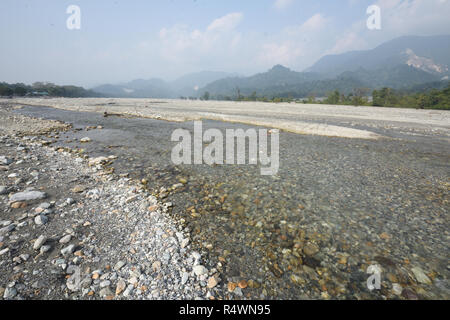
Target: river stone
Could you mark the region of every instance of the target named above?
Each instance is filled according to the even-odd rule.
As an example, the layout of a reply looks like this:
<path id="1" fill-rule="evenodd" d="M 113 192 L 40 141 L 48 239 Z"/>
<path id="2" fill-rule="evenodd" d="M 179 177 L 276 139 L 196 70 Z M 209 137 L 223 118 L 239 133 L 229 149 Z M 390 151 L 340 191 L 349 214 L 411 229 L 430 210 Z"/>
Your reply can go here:
<path id="1" fill-rule="evenodd" d="M 42 236 L 39 236 L 37 240 L 34 242 L 33 247 L 34 250 L 39 250 L 43 244 L 47 241 L 47 237 L 44 235 L 40 235 Z"/>
<path id="2" fill-rule="evenodd" d="M 67 256 L 73 253 L 75 248 L 75 245 L 73 244 L 70 245 L 61 250 L 61 254 L 64 256 Z"/>
<path id="3" fill-rule="evenodd" d="M 42 202 L 44 203 L 39 204 L 38 208 L 45 209 L 43 210 L 51 208 L 51 204 L 46 202 Z"/>
<path id="4" fill-rule="evenodd" d="M 17 290 L 13 287 L 11 288 L 7 287 L 9 288 L 6 288 L 4 293 L 3 296 L 4 299 L 10 299 L 14 298 L 17 294 Z"/>
<path id="5" fill-rule="evenodd" d="M 7 165 L 11 164 L 12 162 L 12 160 L 4 156 L 0 156 L 0 164 Z"/>
<path id="6" fill-rule="evenodd" d="M 43 254 L 49 251 L 50 251 L 51 247 L 50 245 L 43 245 L 42 247 L 41 245 L 40 252 L 42 254 Z"/>
<path id="7" fill-rule="evenodd" d="M 117 271 L 121 270 L 126 264 L 126 262 L 124 261 L 118 261 L 114 267 L 114 270 Z"/>
<path id="8" fill-rule="evenodd" d="M 187 272 L 183 272 L 182 278 L 181 281 L 182 285 L 183 285 L 188 281 L 189 275 Z"/>
<path id="9" fill-rule="evenodd" d="M 92 166 L 93 166 L 105 163 L 108 161 L 108 158 L 104 157 L 100 156 L 102 157 L 92 158 L 90 158 L 89 161 L 89 165 Z"/>
<path id="10" fill-rule="evenodd" d="M 34 222 L 38 225 L 45 225 L 48 221 L 48 217 L 44 215 L 39 215 L 35 217 Z"/>
<path id="11" fill-rule="evenodd" d="M 303 249 L 303 252 L 308 256 L 312 256 L 319 252 L 319 247 L 315 244 L 316 243 L 308 242 Z"/>
<path id="12" fill-rule="evenodd" d="M 71 235 L 66 235 L 62 237 L 59 241 L 59 243 L 64 244 L 69 243 L 71 241 L 72 237 Z"/>
<path id="13" fill-rule="evenodd" d="M 200 265 L 197 265 L 193 267 L 193 272 L 198 276 L 200 276 L 208 273 L 208 271 L 204 266 Z"/>
<path id="14" fill-rule="evenodd" d="M 14 230 L 16 226 L 15 224 L 11 224 L 5 227 L 0 229 L 0 235 L 4 235 Z"/>
<path id="15" fill-rule="evenodd" d="M 415 267 L 410 270 L 413 272 L 416 279 L 419 283 L 426 284 L 430 284 L 432 283 L 428 276 L 426 275 L 422 269 L 418 267 Z"/>
<path id="16" fill-rule="evenodd" d="M 0 186 L 0 195 L 8 194 L 7 193 L 7 187 L 5 186 Z"/>
<path id="17" fill-rule="evenodd" d="M 27 192 L 21 192 L 13 194 L 10 198 L 10 202 L 19 202 L 37 200 L 44 199 L 47 197 L 46 193 L 38 191 L 29 191 Z"/>
<path id="18" fill-rule="evenodd" d="M 117 295 L 121 294 L 125 289 L 126 288 L 126 284 L 124 280 L 122 279 L 121 279 L 117 282 L 116 291 L 115 290 L 116 295 Z"/>

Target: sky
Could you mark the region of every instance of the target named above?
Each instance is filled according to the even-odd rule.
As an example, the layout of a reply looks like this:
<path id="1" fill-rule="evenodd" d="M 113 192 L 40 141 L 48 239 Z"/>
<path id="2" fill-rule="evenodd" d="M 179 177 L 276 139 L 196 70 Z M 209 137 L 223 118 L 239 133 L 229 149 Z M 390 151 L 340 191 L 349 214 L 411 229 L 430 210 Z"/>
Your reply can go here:
<path id="1" fill-rule="evenodd" d="M 299 72 L 309 67 L 324 55 L 341 53 L 353 50 L 371 49 L 384 42 L 403 35 L 431 35 L 450 34 L 450 0 L 170 0 L 0 0 L 0 81 L 31 83 L 38 81 L 47 81 L 59 84 L 71 84 L 89 87 L 106 83 L 119 83 L 137 79 L 161 78 L 167 80 L 172 80 L 185 74 L 204 70 L 229 72 L 248 75 L 266 71 L 276 64 L 281 64 Z M 380 8 L 381 30 L 370 30 L 367 26 L 367 8 L 373 4 Z M 72 15 L 66 11 L 71 4 L 80 7 L 80 29 L 69 29 L 66 22 Z"/>

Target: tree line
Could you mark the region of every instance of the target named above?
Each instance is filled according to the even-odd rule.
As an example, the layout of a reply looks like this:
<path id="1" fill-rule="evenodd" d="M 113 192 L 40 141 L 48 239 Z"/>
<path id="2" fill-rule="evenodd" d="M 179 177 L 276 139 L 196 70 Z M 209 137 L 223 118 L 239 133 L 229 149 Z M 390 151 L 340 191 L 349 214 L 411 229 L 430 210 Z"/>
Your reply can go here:
<path id="1" fill-rule="evenodd" d="M 422 92 L 413 92 L 402 90 L 396 90 L 387 87 L 372 91 L 367 88 L 358 88 L 347 94 L 342 93 L 338 90 L 331 91 L 325 98 L 317 98 L 313 95 L 309 95 L 307 98 L 297 99 L 290 96 L 259 96 L 256 91 L 251 94 L 246 96 L 241 94 L 239 89 L 234 97 L 222 95 L 212 96 L 206 91 L 199 99 L 206 100 L 245 101 L 253 101 L 279 103 L 284 102 L 294 102 L 298 103 L 342 105 L 367 106 L 388 107 L 407 108 L 430 109 L 441 109 L 450 110 L 450 81 L 444 89 L 433 89 Z"/>
<path id="2" fill-rule="evenodd" d="M 49 82 L 36 82 L 31 85 L 27 85 L 22 83 L 10 84 L 3 82 L 0 85 L 0 96 L 17 96 L 21 97 L 28 96 L 40 96 L 63 97 L 103 97 L 100 93 L 95 92 L 91 90 L 87 90 L 82 87 L 67 85 L 60 86 Z"/>

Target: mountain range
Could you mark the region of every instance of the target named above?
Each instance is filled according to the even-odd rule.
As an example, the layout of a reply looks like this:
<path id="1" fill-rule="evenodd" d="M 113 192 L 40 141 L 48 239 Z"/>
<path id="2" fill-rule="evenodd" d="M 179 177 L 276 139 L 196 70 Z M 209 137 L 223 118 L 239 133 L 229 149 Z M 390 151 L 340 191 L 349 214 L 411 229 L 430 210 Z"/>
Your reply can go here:
<path id="1" fill-rule="evenodd" d="M 146 80 L 140 79 L 131 81 L 127 83 L 117 84 L 108 84 L 102 85 L 92 88 L 93 91 L 112 97 L 148 98 L 177 98 L 181 96 L 192 97 L 197 97 L 197 91 L 208 84 L 219 79 L 236 76 L 236 74 L 223 72 L 205 71 L 185 75 L 173 81 L 167 82 L 161 79 L 155 78 Z"/>
<path id="2" fill-rule="evenodd" d="M 234 74 L 207 71 L 186 75 L 174 81 L 166 82 L 160 79 L 140 80 L 135 80 L 128 83 L 116 85 L 103 85 L 92 89 L 97 92 L 114 97 L 130 97 L 177 98 L 181 96 L 188 96 L 199 97 L 207 92 L 210 97 L 218 99 L 227 99 L 234 98 L 240 95 L 247 96 L 251 95 L 271 97 L 285 97 L 302 98 L 310 95 L 323 96 L 334 90 L 338 90 L 342 93 L 347 94 L 358 88 L 378 89 L 384 87 L 407 90 L 413 88 L 432 86 L 440 86 L 441 80 L 448 80 L 450 73 L 450 35 L 424 37 L 418 36 L 405 36 L 384 43 L 373 49 L 364 51 L 354 51 L 336 55 L 328 55 L 321 58 L 312 66 L 302 72 L 294 71 L 278 64 L 266 72 L 247 77 L 241 77 Z"/>

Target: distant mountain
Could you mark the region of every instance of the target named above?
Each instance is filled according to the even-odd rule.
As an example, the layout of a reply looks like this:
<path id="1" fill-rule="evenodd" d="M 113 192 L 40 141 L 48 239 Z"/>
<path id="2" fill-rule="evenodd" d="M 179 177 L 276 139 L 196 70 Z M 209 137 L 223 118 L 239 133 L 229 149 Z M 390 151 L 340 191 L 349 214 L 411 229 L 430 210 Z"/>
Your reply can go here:
<path id="1" fill-rule="evenodd" d="M 241 78 L 228 78 L 219 80 L 209 84 L 200 90 L 201 95 L 207 92 L 214 98 L 222 99 L 235 98 L 239 95 L 248 96 L 255 94 L 259 97 L 282 97 L 303 98 L 310 95 L 319 96 L 325 96 L 331 91 L 338 90 L 344 94 L 352 93 L 355 89 L 362 88 L 375 89 L 383 87 L 390 87 L 396 89 L 404 89 L 425 83 L 440 81 L 440 76 L 423 71 L 411 66 L 405 65 L 399 65 L 389 68 L 382 68 L 371 70 L 360 68 L 356 70 L 343 72 L 337 76 L 332 76 L 328 77 L 317 73 L 303 72 L 296 72 L 282 66 L 277 65 L 265 73 L 261 73 L 251 77 Z"/>
<path id="2" fill-rule="evenodd" d="M 412 36 L 398 38 L 385 43 L 371 50 L 350 52 L 338 55 L 331 55 L 323 57 L 311 67 L 303 72 L 294 71 L 280 65 L 275 66 L 266 72 L 247 77 L 240 77 L 230 73 L 205 71 L 189 74 L 170 82 L 166 82 L 160 79 L 140 80 L 135 80 L 128 83 L 116 85 L 105 85 L 93 88 L 95 92 L 114 97 L 134 97 L 138 98 L 151 97 L 158 98 L 199 97 L 208 92 L 211 98 L 220 99 L 232 99 L 239 96 L 282 97 L 304 98 L 310 95 L 325 96 L 331 91 L 338 90 L 344 94 L 349 94 L 356 89 L 365 88 L 372 90 L 384 87 L 390 87 L 394 89 L 408 90 L 425 86 L 440 87 L 439 82 L 448 80 L 450 75 L 450 35 L 424 37 Z"/>
<path id="3" fill-rule="evenodd" d="M 163 80 L 159 79 L 154 79 L 146 80 L 138 79 L 127 83 L 115 85 L 108 84 L 95 87 L 92 90 L 111 97 L 122 97 L 145 98 L 149 97 L 158 98 L 169 98 L 173 95 L 170 87 Z"/>
<path id="4" fill-rule="evenodd" d="M 446 76 L 450 75 L 450 35 L 424 37 L 418 36 L 407 36 L 394 39 L 379 46 L 372 50 L 360 51 L 354 51 L 337 55 L 329 55 L 322 58 L 311 67 L 304 71 L 314 72 L 333 77 L 347 71 L 354 71 L 363 68 L 367 70 L 372 70 L 384 68 L 388 68 L 400 65 L 408 65 L 420 70 L 437 75 Z"/>
<path id="5" fill-rule="evenodd" d="M 318 74 L 312 73 L 297 72 L 280 65 L 277 65 L 265 73 L 261 73 L 248 77 L 232 77 L 218 80 L 209 84 L 201 89 L 200 92 L 203 93 L 207 91 L 211 93 L 215 96 L 233 96 L 237 95 L 239 90 L 240 94 L 249 95 L 255 92 L 260 95 L 261 92 L 272 93 L 286 91 L 291 91 L 296 88 L 301 84 L 322 79 L 324 78 Z"/>
<path id="6" fill-rule="evenodd" d="M 155 78 L 147 80 L 140 79 L 125 83 L 115 85 L 109 84 L 101 85 L 94 88 L 91 90 L 113 97 L 151 98 L 177 98 L 181 96 L 197 96 L 197 90 L 209 83 L 225 77 L 235 76 L 235 74 L 222 72 L 204 71 L 202 72 L 188 74 L 170 82 L 167 82 L 161 79 Z"/>
<path id="7" fill-rule="evenodd" d="M 237 76 L 237 74 L 233 74 L 224 72 L 204 71 L 200 72 L 188 74 L 177 79 L 169 83 L 172 89 L 180 96 L 196 96 L 198 89 L 203 87 L 210 83 L 224 78 Z"/>
<path id="8" fill-rule="evenodd" d="M 418 69 L 412 66 L 399 64 L 391 67 L 385 67 L 372 70 L 368 70 L 360 67 L 358 70 L 344 72 L 337 77 L 340 78 L 351 78 L 358 81 L 361 87 L 375 88 L 388 87 L 396 89 L 402 89 L 407 88 L 425 83 L 439 81 L 441 77 L 437 75 Z"/>

